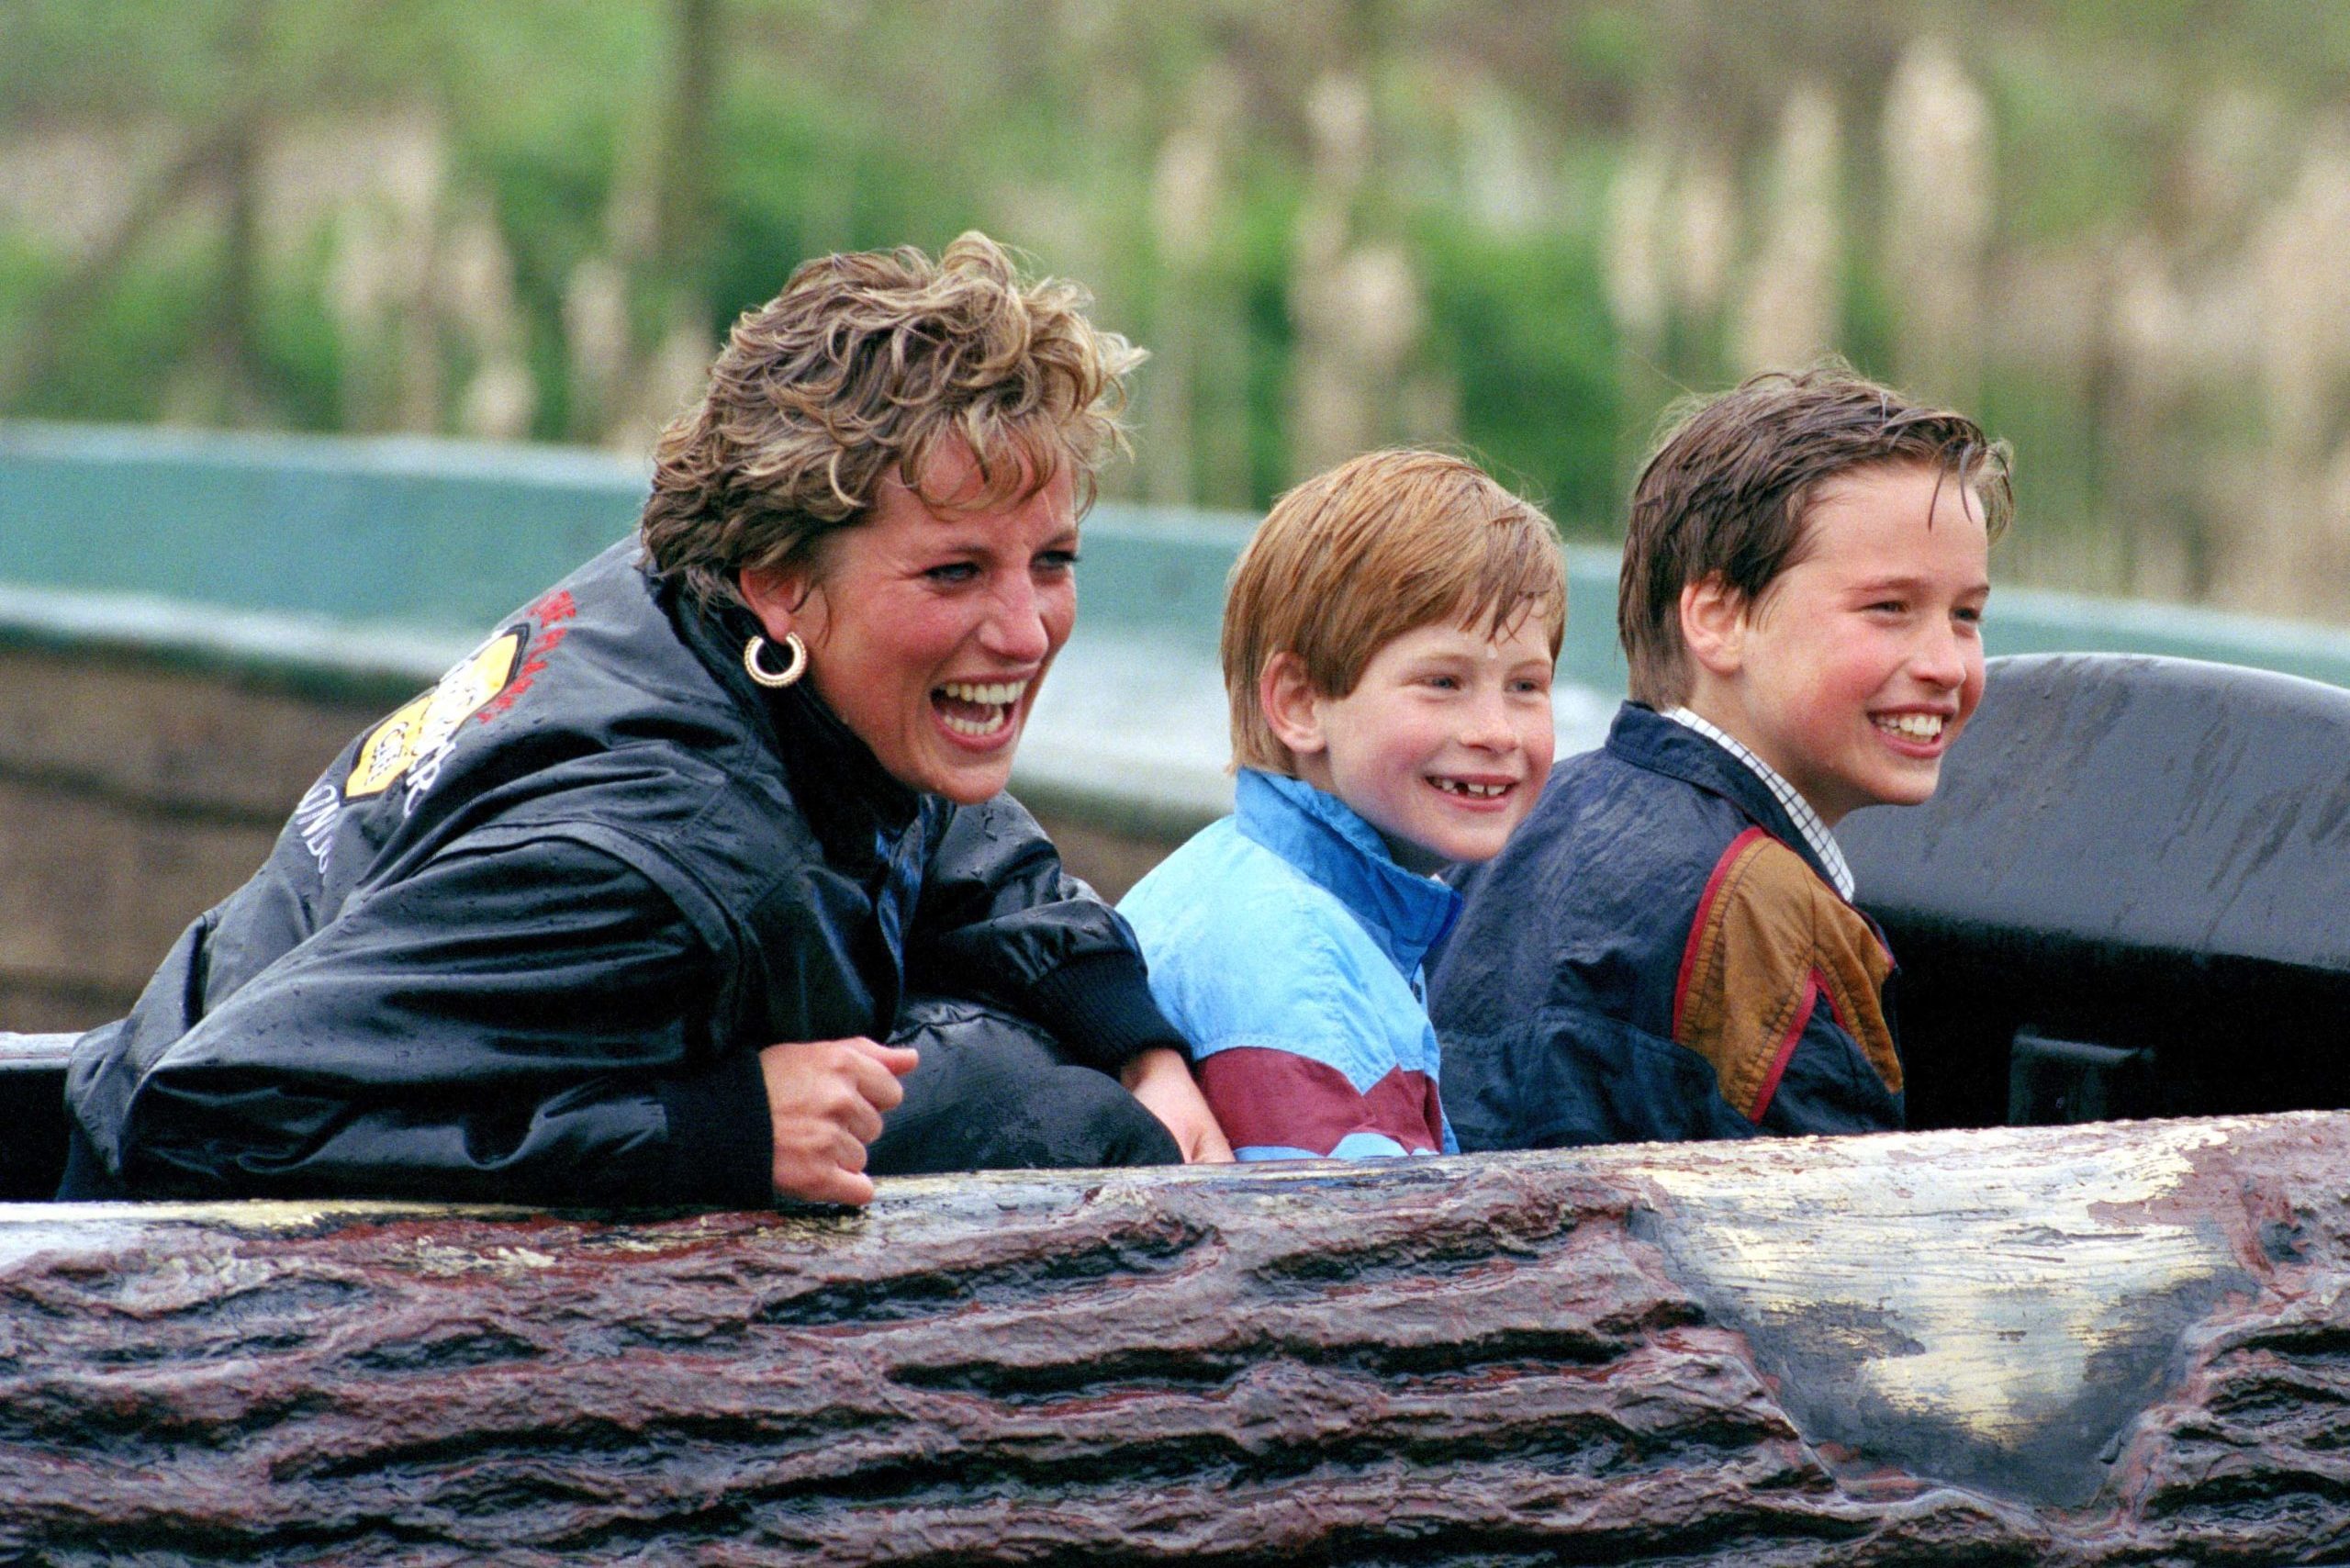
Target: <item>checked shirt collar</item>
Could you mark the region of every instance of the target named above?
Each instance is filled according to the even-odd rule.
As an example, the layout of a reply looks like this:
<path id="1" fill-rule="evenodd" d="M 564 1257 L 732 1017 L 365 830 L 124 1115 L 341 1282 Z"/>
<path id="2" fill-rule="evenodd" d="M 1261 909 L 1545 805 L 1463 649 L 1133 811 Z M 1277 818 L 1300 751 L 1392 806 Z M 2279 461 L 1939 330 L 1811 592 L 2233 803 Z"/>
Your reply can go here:
<path id="1" fill-rule="evenodd" d="M 1731 754 L 1766 785 L 1786 811 L 1844 900 L 1851 903 L 1855 894 L 1855 880 L 1846 859 L 1828 826 L 1794 787 L 1751 749 L 1685 706 L 1667 710 L 1662 715 L 1700 734 Z"/>

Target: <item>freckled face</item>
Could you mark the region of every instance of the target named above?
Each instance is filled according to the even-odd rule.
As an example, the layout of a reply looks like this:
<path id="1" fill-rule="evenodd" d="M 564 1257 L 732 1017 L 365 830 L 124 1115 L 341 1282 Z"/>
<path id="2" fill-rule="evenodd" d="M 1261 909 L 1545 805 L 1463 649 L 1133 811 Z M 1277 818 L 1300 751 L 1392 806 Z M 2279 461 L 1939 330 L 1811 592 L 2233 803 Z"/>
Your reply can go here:
<path id="1" fill-rule="evenodd" d="M 744 596 L 773 639 L 795 631 L 809 646 L 809 683 L 894 778 L 968 805 L 1003 790 L 1021 733 L 1045 674 L 1074 627 L 1078 540 L 1070 478 L 1063 472 L 1029 498 L 983 511 L 933 507 L 892 474 L 883 480 L 867 520 L 834 535 L 822 550 L 811 584 L 785 574 L 744 573 Z M 951 500 L 979 485 L 968 450 L 956 443 L 934 457 L 929 488 Z"/>
<path id="2" fill-rule="evenodd" d="M 1313 699 L 1320 748 L 1294 754 L 1301 777 L 1339 798 L 1382 834 L 1401 863 L 1424 871 L 1442 863 L 1489 860 L 1533 807 L 1551 761 L 1553 663 L 1545 631 L 1531 615 L 1521 615 L 1498 636 L 1454 625 L 1432 624 L 1400 634 L 1377 650 L 1347 697 Z"/>
<path id="3" fill-rule="evenodd" d="M 1863 469 L 1831 481 L 1813 502 L 1805 520 L 1808 553 L 1773 582 L 1741 618 L 1740 667 L 1729 716 L 1698 711 L 1736 735 L 1785 777 L 1830 825 L 1853 810 L 1874 803 L 1922 803 L 1937 787 L 1942 759 L 1980 702 L 1985 675 L 1980 623 L 1988 592 L 1986 527 L 1972 491 L 1933 468 L 1904 465 Z"/>

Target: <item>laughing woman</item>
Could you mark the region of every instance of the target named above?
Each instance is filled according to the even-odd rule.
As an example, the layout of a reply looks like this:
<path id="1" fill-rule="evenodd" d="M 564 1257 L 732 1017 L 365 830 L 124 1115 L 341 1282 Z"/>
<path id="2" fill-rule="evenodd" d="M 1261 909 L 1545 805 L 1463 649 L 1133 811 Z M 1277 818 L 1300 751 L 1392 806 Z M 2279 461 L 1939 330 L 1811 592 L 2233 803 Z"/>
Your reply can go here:
<path id="1" fill-rule="evenodd" d="M 1064 871 L 1033 820 L 1002 791 L 1035 692 L 1074 623 L 1078 524 L 1137 352 L 1089 324 L 1074 286 L 1021 281 L 991 241 L 967 234 L 935 263 L 914 251 L 826 257 L 800 268 L 777 300 L 738 322 L 701 401 L 663 434 L 642 528 L 502 624 L 437 686 L 350 744 L 304 801 L 257 877 L 184 933 L 130 1015 L 78 1043 L 68 1083 L 76 1142 L 62 1196 L 397 1195 L 544 1203 L 754 1205 L 781 1197 L 862 1203 L 873 1171 L 1229 1158 L 1120 919 Z"/>

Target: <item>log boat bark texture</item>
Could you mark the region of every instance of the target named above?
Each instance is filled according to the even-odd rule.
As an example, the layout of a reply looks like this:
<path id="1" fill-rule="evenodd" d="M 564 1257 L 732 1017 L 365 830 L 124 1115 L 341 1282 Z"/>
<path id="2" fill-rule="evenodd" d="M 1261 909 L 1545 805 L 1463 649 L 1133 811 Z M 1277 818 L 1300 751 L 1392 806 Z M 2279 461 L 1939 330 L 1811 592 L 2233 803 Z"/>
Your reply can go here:
<path id="1" fill-rule="evenodd" d="M 77 1562 L 784 1562 L 922 1563 L 2266 1563 L 2342 1560 L 2350 1536 L 2350 1114 L 1595 1150 L 1368 1165 L 979 1176 L 890 1182 L 864 1213 L 580 1215 L 375 1204 L 0 1205 L 0 1559 Z"/>

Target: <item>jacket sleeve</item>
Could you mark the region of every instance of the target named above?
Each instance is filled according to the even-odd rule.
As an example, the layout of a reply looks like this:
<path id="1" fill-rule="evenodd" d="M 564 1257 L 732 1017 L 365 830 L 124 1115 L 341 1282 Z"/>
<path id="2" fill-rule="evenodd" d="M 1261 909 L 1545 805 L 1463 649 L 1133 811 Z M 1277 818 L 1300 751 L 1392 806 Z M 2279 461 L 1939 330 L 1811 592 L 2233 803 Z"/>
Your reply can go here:
<path id="1" fill-rule="evenodd" d="M 1902 1125 L 1902 1096 L 1881 1078 L 1858 1042 L 1841 1026 L 1829 995 L 1807 969 L 1789 972 L 1778 985 L 1742 991 L 1724 1029 L 1692 1027 L 1694 1010 L 1684 1010 L 1683 1039 L 1666 1038 L 1597 1008 L 1552 1002 L 1516 1019 L 1487 1015 L 1445 1032 L 1442 1080 L 1445 1104 L 1464 1149 L 1485 1150 L 1629 1142 L 1741 1138 L 1762 1133 L 1820 1134 L 1895 1130 Z"/>
<path id="2" fill-rule="evenodd" d="M 1711 1062 L 1693 1050 L 1600 1009 L 1553 1002 L 1516 1017 L 1490 1019 L 1492 1026 L 1453 1027 L 1445 1032 L 1441 1078 L 1444 1104 L 1464 1151 L 1561 1148 L 1623 1142 L 1683 1141 L 1751 1137 L 1758 1129 L 1726 1102 Z"/>
<path id="3" fill-rule="evenodd" d="M 1189 1054 L 1188 1044 L 1154 1004 L 1140 951 L 1126 923 L 1083 882 L 1065 873 L 1053 845 L 1024 807 L 1002 794 L 976 806 L 954 808 L 935 835 L 906 949 L 911 990 L 991 1002 L 1043 1025 L 1077 1060 L 1113 1072 L 1145 1048 L 1163 1046 Z"/>
<path id="4" fill-rule="evenodd" d="M 1755 1120 L 1764 1132 L 1787 1135 L 1820 1135 L 1898 1130 L 1905 1121 L 1902 1096 L 1879 1077 L 1861 1046 L 1838 1020 L 1827 994 L 1822 991 L 1810 997 L 1810 1009 Z"/>
<path id="5" fill-rule="evenodd" d="M 1693 919 L 1673 994 L 1673 1036 L 1714 1066 L 1723 1099 L 1744 1118 L 1765 1131 L 1799 1134 L 1888 1130 L 1901 1126 L 1901 1067 L 1882 997 L 1892 962 L 1876 933 L 1785 844 L 1757 829 L 1742 834 L 1722 855 Z"/>
<path id="6" fill-rule="evenodd" d="M 73 1085 L 74 1110 L 98 1155 L 138 1195 L 373 1195 L 578 1204 L 675 1204 L 755 1206 L 771 1202 L 771 1140 L 764 1083 L 755 1054 L 720 1052 L 708 1020 L 719 977 L 714 958 L 671 902 L 635 869 L 557 834 L 487 848 L 453 847 L 396 884 L 353 896 L 337 917 L 198 1018 L 162 977 Z M 166 970 L 202 975 L 209 916 L 185 935 Z"/>

